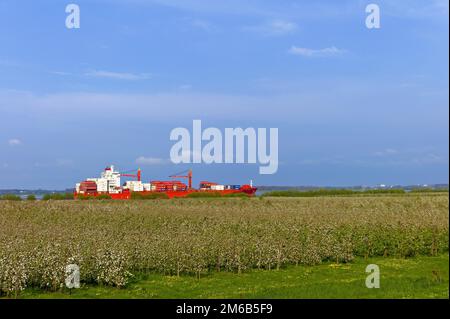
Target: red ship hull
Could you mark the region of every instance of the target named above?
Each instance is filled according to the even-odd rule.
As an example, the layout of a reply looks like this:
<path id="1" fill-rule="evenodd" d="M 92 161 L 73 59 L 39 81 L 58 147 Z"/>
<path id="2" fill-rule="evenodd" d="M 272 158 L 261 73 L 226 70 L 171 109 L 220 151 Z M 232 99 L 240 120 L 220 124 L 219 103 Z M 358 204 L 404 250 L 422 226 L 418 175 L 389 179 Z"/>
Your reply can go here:
<path id="1" fill-rule="evenodd" d="M 214 191 L 201 191 L 197 190 L 177 191 L 169 191 L 161 192 L 149 191 L 137 192 L 140 194 L 144 195 L 161 193 L 166 194 L 168 198 L 182 197 L 186 197 L 190 194 L 195 193 L 213 193 L 220 194 L 221 196 L 233 194 L 237 194 L 241 193 L 250 196 L 254 196 L 256 192 L 257 188 L 253 187 L 248 189 L 238 190 L 232 189 L 228 190 Z M 122 200 L 126 200 L 131 199 L 132 195 L 131 196 L 132 192 L 124 190 L 123 192 L 119 193 L 102 193 L 96 192 L 85 194 L 81 194 L 75 193 L 74 196 L 75 198 L 87 196 L 85 197 L 96 197 L 102 195 L 107 195 L 113 199 Z"/>

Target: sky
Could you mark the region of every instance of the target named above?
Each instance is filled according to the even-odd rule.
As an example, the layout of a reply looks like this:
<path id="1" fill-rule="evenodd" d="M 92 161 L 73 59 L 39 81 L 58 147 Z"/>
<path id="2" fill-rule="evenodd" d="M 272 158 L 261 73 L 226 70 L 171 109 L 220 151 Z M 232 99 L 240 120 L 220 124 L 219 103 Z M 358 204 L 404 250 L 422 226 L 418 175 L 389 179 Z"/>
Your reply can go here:
<path id="1" fill-rule="evenodd" d="M 255 185 L 300 185 L 333 186 L 448 183 L 449 141 L 449 49 L 448 37 L 449 9 L 447 0 L 372 1 L 350 0 L 334 1 L 212 0 L 42 0 L 0 0 L 0 188 L 26 188 L 65 189 L 88 177 L 97 177 L 103 168 L 113 163 L 122 171 L 142 168 L 144 180 L 160 180 L 187 168 L 193 168 L 195 183 L 206 180 L 235 184 L 245 183 L 252 179 Z M 259 164 L 174 164 L 169 160 L 171 146 L 170 133 L 177 126 L 192 130 L 193 120 L 201 119 L 203 128 L 278 128 L 278 172 L 270 175 L 259 175 Z M 367 29 L 365 8 L 372 2 L 380 7 L 380 29 Z M 80 29 L 68 29 L 65 24 L 68 14 L 64 10 L 70 2 L 80 7 Z"/>

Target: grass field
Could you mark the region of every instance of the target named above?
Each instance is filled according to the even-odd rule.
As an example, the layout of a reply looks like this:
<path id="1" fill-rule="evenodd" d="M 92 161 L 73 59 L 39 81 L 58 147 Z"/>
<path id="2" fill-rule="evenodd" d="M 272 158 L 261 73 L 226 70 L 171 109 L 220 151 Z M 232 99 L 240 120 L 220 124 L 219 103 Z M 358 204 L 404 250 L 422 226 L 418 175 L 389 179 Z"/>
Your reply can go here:
<path id="1" fill-rule="evenodd" d="M 341 189 L 325 189 L 303 190 L 291 190 L 269 191 L 265 192 L 260 196 L 267 197 L 311 197 L 334 196 L 356 196 L 379 195 L 411 195 L 413 196 L 419 193 L 430 195 L 433 194 L 443 195 L 448 194 L 448 189 L 429 189 L 425 188 L 421 189 L 414 189 L 410 191 L 407 191 L 403 189 L 389 189 L 369 189 L 363 190 Z"/>
<path id="2" fill-rule="evenodd" d="M 443 290 L 443 283 L 448 282 L 448 194 L 418 194 L 403 195 L 330 196 L 289 198 L 285 197 L 187 199 L 136 201 L 0 201 L 0 294 L 7 297 L 58 297 L 65 278 L 65 266 L 75 263 L 79 265 L 84 288 L 75 292 L 74 297 L 114 296 L 119 297 L 196 297 L 353 297 L 395 297 L 447 297 L 448 290 Z M 366 276 L 364 268 L 371 259 L 385 268 L 385 289 L 368 292 L 364 286 L 359 290 L 360 279 Z M 305 278 L 303 283 L 294 278 Z"/>
<path id="3" fill-rule="evenodd" d="M 42 292 L 42 290 L 30 289 L 23 291 L 21 298 L 142 298 L 274 298 L 449 298 L 449 254 L 436 257 L 418 257 L 405 259 L 387 258 L 357 258 L 352 263 L 344 264 L 327 263 L 315 266 L 290 266 L 280 270 L 253 270 L 239 275 L 227 272 L 209 274 L 199 280 L 191 276 L 165 276 L 158 274 L 149 274 L 135 277 L 125 289 L 87 285 L 69 292 L 67 288 L 57 292 Z M 365 285 L 366 274 L 365 269 L 368 264 L 377 264 L 380 268 L 380 289 L 368 289 Z"/>

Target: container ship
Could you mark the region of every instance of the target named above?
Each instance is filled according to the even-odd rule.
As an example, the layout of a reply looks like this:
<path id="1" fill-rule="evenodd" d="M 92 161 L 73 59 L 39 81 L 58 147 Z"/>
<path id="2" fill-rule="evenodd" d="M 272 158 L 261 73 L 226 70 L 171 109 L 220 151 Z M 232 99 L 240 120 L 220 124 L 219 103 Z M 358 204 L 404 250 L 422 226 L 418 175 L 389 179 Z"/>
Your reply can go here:
<path id="1" fill-rule="evenodd" d="M 185 197 L 193 193 L 215 193 L 219 195 L 225 195 L 242 193 L 248 196 L 253 196 L 256 192 L 257 188 L 253 187 L 252 183 L 241 185 L 225 185 L 207 181 L 201 181 L 198 189 L 192 188 L 192 169 L 169 176 L 173 180 L 167 181 L 151 181 L 147 183 L 141 180 L 141 171 L 139 168 L 134 175 L 129 172 L 120 172 L 115 170 L 113 165 L 105 168 L 100 178 L 89 178 L 81 182 L 76 184 L 75 190 L 74 194 L 75 198 L 84 197 L 96 197 L 102 195 L 106 195 L 114 199 L 131 199 L 133 193 L 143 194 L 141 195 L 160 193 L 166 194 L 168 198 L 181 197 Z M 121 177 L 130 177 L 135 179 L 127 181 L 121 186 Z M 188 185 L 180 181 L 174 179 L 187 179 Z"/>

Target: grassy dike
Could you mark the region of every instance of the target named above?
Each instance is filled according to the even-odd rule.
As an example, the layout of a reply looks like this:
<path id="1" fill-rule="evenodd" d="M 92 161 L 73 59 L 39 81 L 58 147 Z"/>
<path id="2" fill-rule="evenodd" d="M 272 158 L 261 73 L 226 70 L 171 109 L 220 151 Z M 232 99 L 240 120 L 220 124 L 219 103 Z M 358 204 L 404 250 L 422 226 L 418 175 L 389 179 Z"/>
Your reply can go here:
<path id="1" fill-rule="evenodd" d="M 72 291 L 44 292 L 40 290 L 26 289 L 19 298 L 203 298 L 449 298 L 449 257 L 447 253 L 436 257 L 394 258 L 356 258 L 353 262 L 340 264 L 328 263 L 312 266 L 291 266 L 278 270 L 253 270 L 246 273 L 239 274 L 228 272 L 212 273 L 200 279 L 190 276 L 165 276 L 158 274 L 153 274 L 137 276 L 124 288 L 119 288 L 83 285 L 80 289 Z M 365 269 L 368 264 L 377 264 L 380 268 L 380 289 L 368 289 L 365 285 L 366 274 Z"/>

